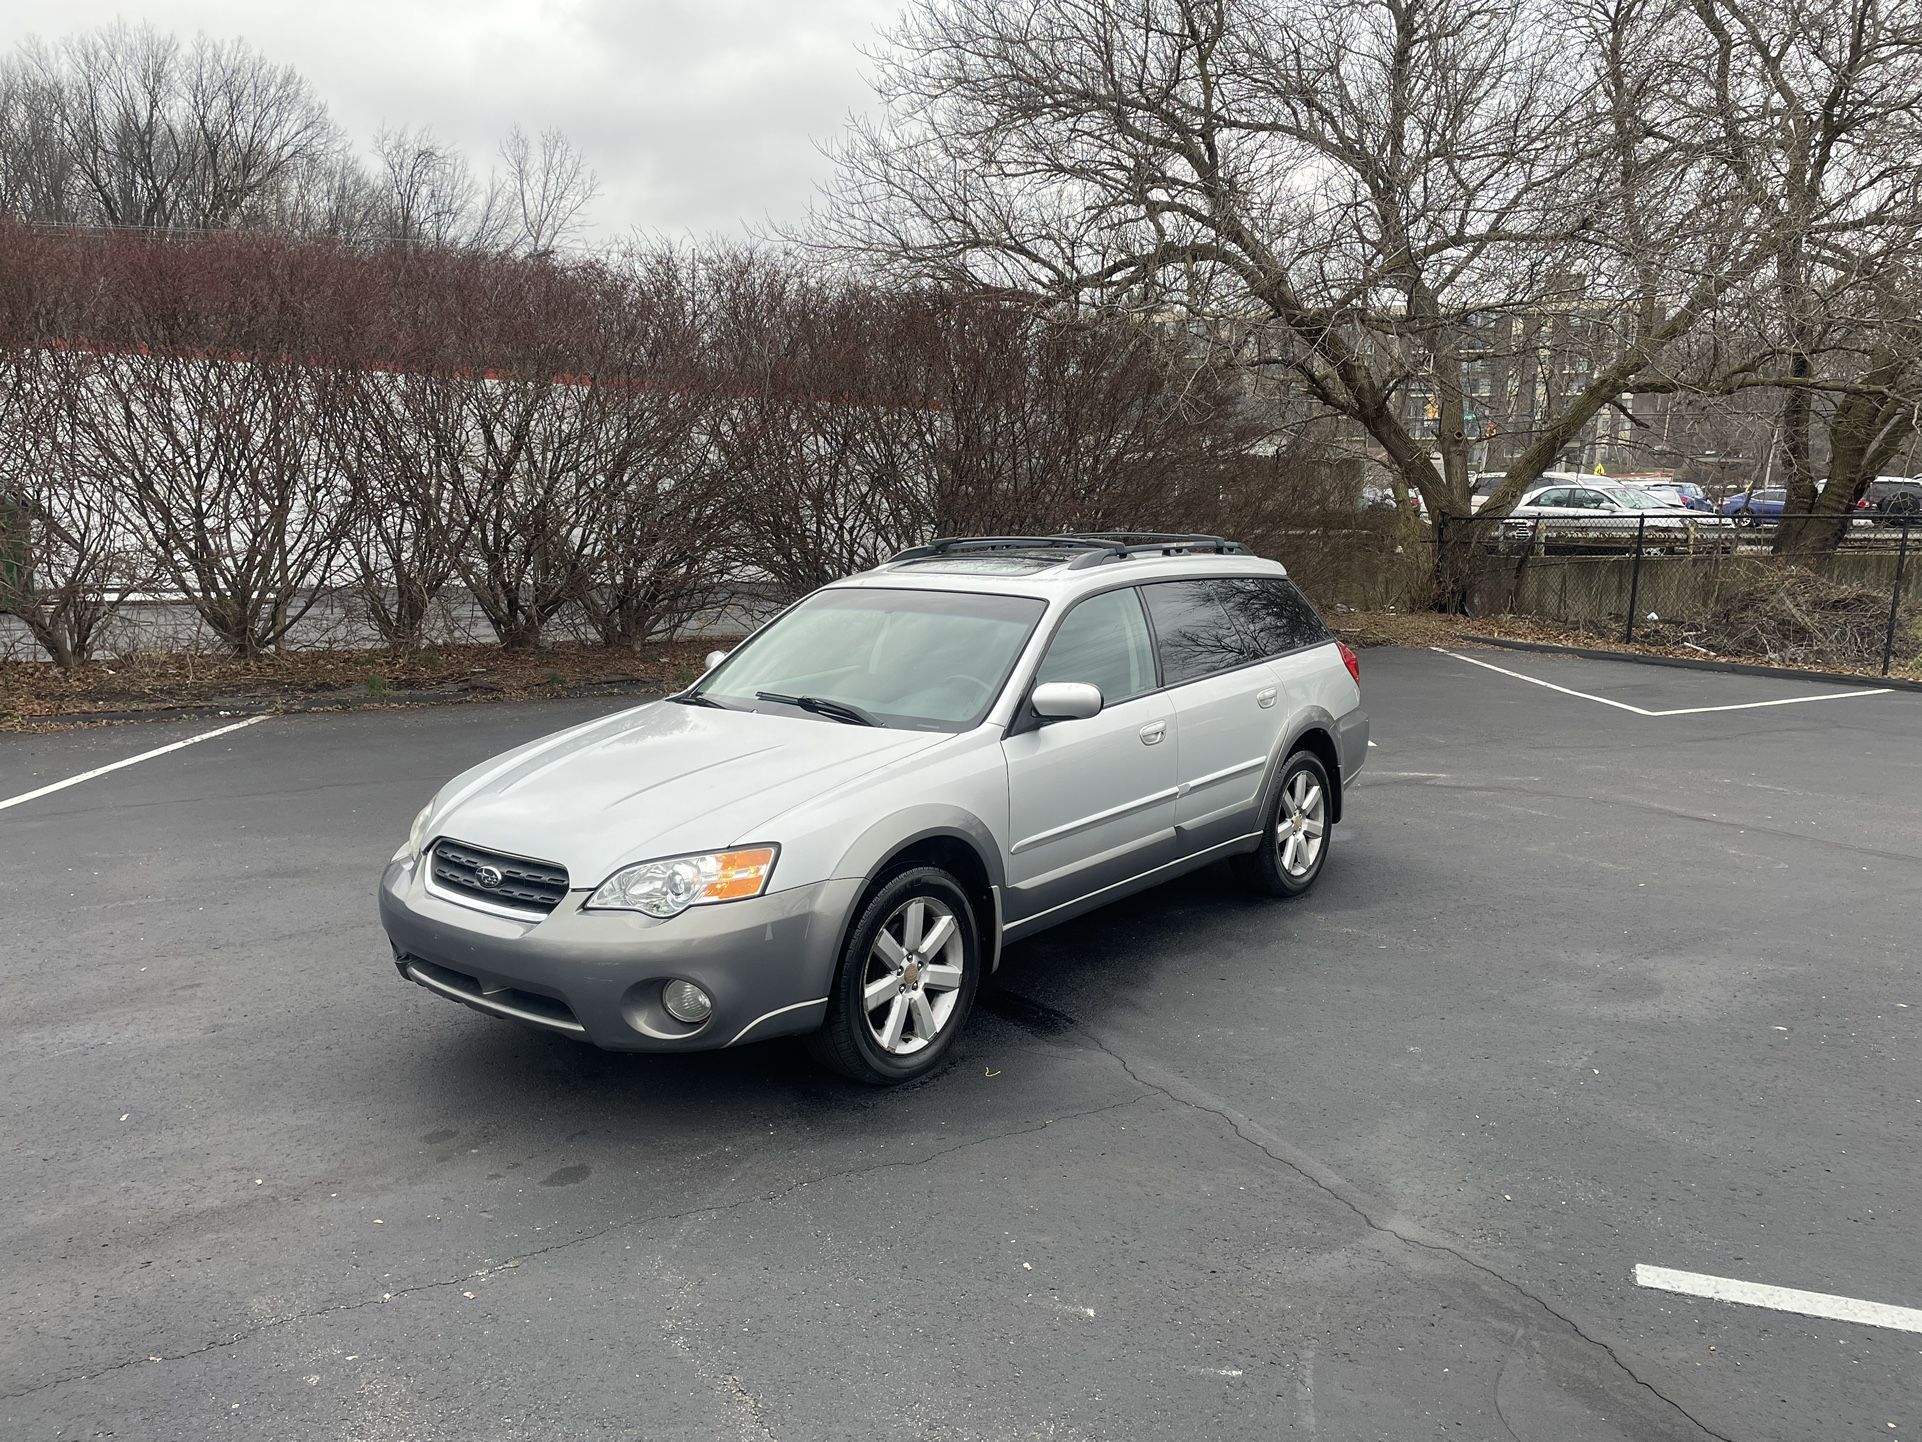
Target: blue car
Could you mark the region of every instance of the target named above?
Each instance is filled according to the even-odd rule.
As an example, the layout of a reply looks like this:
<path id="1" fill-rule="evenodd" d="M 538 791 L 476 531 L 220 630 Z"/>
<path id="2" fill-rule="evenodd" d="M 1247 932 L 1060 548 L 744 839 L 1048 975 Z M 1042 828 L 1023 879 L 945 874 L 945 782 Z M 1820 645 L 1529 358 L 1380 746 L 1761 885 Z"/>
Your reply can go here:
<path id="1" fill-rule="evenodd" d="M 1787 493 L 1784 488 L 1765 488 L 1735 494 L 1723 500 L 1719 508 L 1722 514 L 1733 518 L 1737 524 L 1750 525 L 1773 524 L 1779 521 L 1785 509 Z"/>
<path id="2" fill-rule="evenodd" d="M 1715 510 L 1713 504 L 1700 484 L 1692 482 L 1671 482 L 1655 482 L 1644 487 L 1647 492 L 1657 498 L 1689 509 L 1707 512 Z"/>

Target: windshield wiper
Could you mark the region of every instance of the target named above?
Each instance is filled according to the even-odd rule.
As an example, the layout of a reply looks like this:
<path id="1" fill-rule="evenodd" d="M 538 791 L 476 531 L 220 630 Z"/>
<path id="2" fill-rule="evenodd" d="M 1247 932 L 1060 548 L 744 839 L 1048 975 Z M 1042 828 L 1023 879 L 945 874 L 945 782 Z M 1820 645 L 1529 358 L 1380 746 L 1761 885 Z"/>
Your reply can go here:
<path id="1" fill-rule="evenodd" d="M 686 691 L 663 698 L 668 701 L 684 705 L 709 707 L 717 709 L 733 709 L 701 692 L 693 691 Z"/>
<path id="2" fill-rule="evenodd" d="M 849 703 L 813 696 L 797 696 L 767 691 L 756 691 L 756 699 L 795 706 L 804 711 L 848 724 L 879 726 L 879 722 L 867 712 Z"/>

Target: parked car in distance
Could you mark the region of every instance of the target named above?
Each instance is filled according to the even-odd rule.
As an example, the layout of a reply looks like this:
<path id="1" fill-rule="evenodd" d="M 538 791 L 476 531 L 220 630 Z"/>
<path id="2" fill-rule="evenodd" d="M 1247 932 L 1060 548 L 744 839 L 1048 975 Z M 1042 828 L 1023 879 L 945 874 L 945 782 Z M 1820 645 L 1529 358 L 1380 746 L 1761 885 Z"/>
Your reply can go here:
<path id="1" fill-rule="evenodd" d="M 1922 524 L 1922 478 L 1878 476 L 1871 482 L 1858 506 L 1877 524 L 1896 526 L 1910 526 Z"/>
<path id="2" fill-rule="evenodd" d="M 1760 488 L 1733 494 L 1723 499 L 1718 508 L 1719 512 L 1741 525 L 1773 524 L 1779 521 L 1786 507 L 1787 493 L 1786 488 Z"/>
<path id="3" fill-rule="evenodd" d="M 1524 495 L 1560 486 L 1599 490 L 1608 495 L 1626 490 L 1646 496 L 1661 506 L 1677 509 L 1714 510 L 1702 488 L 1698 484 L 1655 477 L 1613 477 L 1565 471 L 1549 471 L 1543 473 Z M 1506 479 L 1502 472 L 1480 472 L 1471 477 L 1471 506 L 1478 511 Z M 1612 505 L 1603 509 L 1619 508 Z"/>
<path id="4" fill-rule="evenodd" d="M 1704 512 L 1712 512 L 1716 509 L 1699 483 L 1668 480 L 1623 480 L 1616 483 L 1624 488 L 1638 490 L 1666 504 Z"/>
<path id="5" fill-rule="evenodd" d="M 1576 521 L 1598 521 L 1613 518 L 1626 522 L 1632 528 L 1639 522 L 1665 531 L 1681 529 L 1711 518 L 1699 516 L 1682 505 L 1666 501 L 1646 491 L 1599 482 L 1579 484 L 1556 484 L 1542 487 L 1525 495 L 1510 514 L 1512 520 L 1527 521 L 1542 519 Z"/>
<path id="6" fill-rule="evenodd" d="M 1401 507 L 1391 486 L 1377 483 L 1371 483 L 1363 486 L 1360 495 L 1360 507 L 1365 510 L 1397 510 Z M 1425 520 L 1427 516 L 1426 505 L 1419 491 L 1410 490 L 1407 494 L 1406 509 Z"/>
<path id="7" fill-rule="evenodd" d="M 454 778 L 422 810 L 379 882 L 379 910 L 401 977 L 477 1010 L 616 1049 L 690 1051 L 803 1032 L 820 1061 L 863 1082 L 891 1084 L 927 1074 L 949 1050 L 1002 946 L 1223 857 L 1261 895 L 1297 897 L 1316 885 L 1368 742 L 1357 665 L 1278 565 L 1212 536 L 976 537 L 933 542 L 814 592 L 772 619 L 683 692 L 519 746 Z"/>

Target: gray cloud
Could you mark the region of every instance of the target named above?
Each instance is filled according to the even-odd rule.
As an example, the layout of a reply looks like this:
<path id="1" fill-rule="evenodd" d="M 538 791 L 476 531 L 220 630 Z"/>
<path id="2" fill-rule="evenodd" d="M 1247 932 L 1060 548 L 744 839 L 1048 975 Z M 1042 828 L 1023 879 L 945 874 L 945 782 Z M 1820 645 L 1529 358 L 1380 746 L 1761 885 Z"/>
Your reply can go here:
<path id="1" fill-rule="evenodd" d="M 310 7 L 231 0 L 148 0 L 134 13 L 106 0 L 0 0 L 7 37 L 53 36 L 110 22 L 120 13 L 178 33 L 244 37 L 265 54 L 302 70 L 356 140 L 366 142 L 379 125 L 426 125 L 485 164 L 508 126 L 561 127 L 582 149 L 604 184 L 592 216 L 597 234 L 616 237 L 632 227 L 669 232 L 735 232 L 743 222 L 798 217 L 826 168 L 815 145 L 837 134 L 847 114 L 871 103 L 859 52 L 898 11 L 902 0 L 455 0 L 338 0 Z"/>

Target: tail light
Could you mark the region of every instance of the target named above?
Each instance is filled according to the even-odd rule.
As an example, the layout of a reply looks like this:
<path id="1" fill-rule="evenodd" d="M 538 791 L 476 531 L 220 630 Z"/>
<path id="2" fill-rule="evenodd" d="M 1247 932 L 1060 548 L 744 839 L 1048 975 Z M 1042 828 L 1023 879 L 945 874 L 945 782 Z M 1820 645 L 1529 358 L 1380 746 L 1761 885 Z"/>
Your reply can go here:
<path id="1" fill-rule="evenodd" d="M 1856 501 L 1855 509 L 1860 510 L 1865 510 L 1869 508 L 1870 504 L 1868 498 L 1864 497 Z"/>
<path id="2" fill-rule="evenodd" d="M 1360 682 L 1359 662 L 1356 654 L 1345 642 L 1337 640 L 1337 645 L 1342 661 L 1358 687 Z"/>

